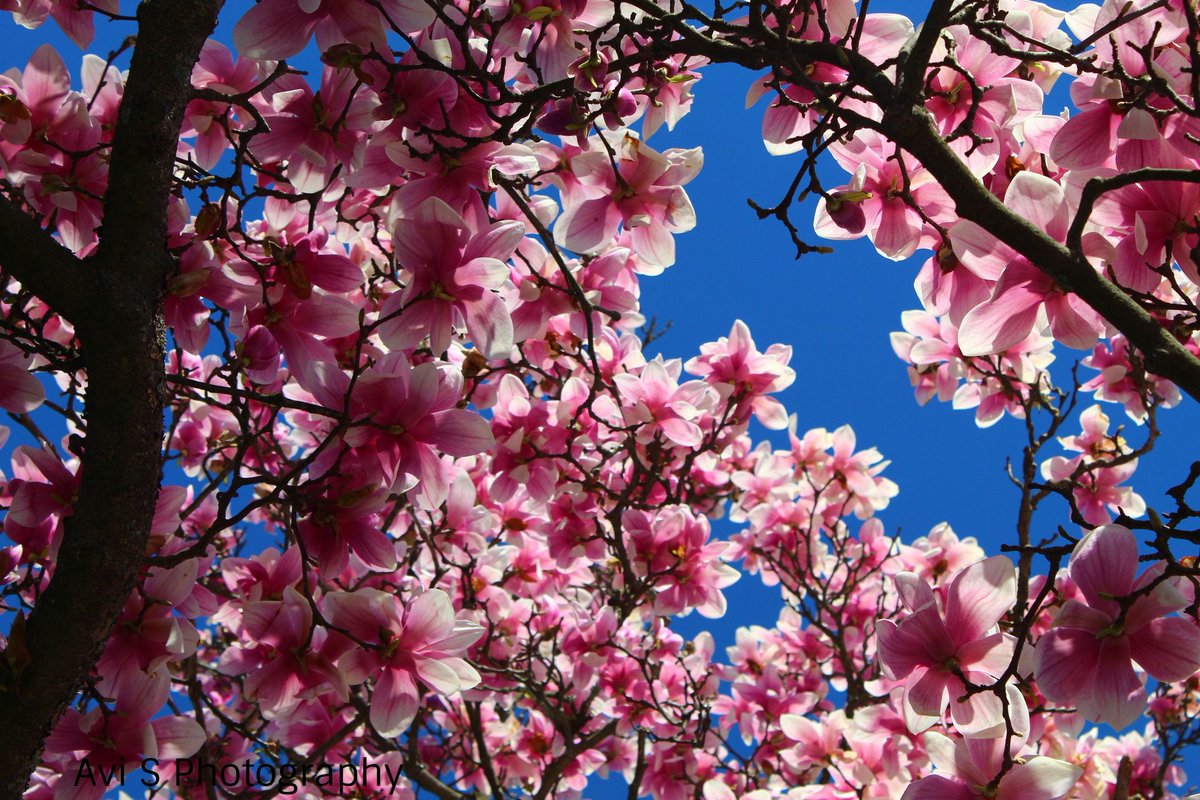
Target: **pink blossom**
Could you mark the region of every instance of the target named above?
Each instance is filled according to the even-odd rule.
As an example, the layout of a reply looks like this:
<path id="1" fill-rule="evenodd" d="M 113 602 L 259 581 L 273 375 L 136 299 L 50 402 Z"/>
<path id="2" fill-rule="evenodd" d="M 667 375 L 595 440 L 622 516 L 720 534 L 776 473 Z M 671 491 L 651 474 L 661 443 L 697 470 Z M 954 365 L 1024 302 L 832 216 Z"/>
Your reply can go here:
<path id="1" fill-rule="evenodd" d="M 485 630 L 475 623 L 456 619 L 449 597 L 440 590 L 430 590 L 416 596 L 406 605 L 396 596 L 373 589 L 360 589 L 353 592 L 334 592 L 326 596 L 324 606 L 331 623 L 373 647 L 368 649 L 355 648 L 341 658 L 337 664 L 352 686 L 373 677 L 375 683 L 371 698 L 370 719 L 373 726 L 384 737 L 398 736 L 415 718 L 420 702 L 419 683 L 441 694 L 451 694 L 474 687 L 481 680 L 478 672 L 461 657 Z"/>
<path id="2" fill-rule="evenodd" d="M 1012 636 L 995 630 L 997 623 L 1016 602 L 1016 575 L 1011 561 L 1003 556 L 995 556 L 963 569 L 948 586 L 944 614 L 940 612 L 929 584 L 912 573 L 898 573 L 895 578 L 897 589 L 911 613 L 898 624 L 886 619 L 878 621 L 879 653 L 888 676 L 905 681 L 903 701 L 905 717 L 911 731 L 920 732 L 941 720 L 949 704 L 955 727 L 967 737 L 992 737 L 1003 733 L 1006 728 L 1004 702 L 992 691 L 969 692 L 966 682 L 988 687 L 1008 669 L 1016 644 Z M 1015 684 L 1005 684 L 1007 716 L 1016 732 L 1028 732 L 1029 719 L 1026 704 Z"/>
<path id="3" fill-rule="evenodd" d="M 570 159 L 570 167 L 575 180 L 564 192 L 564 211 L 554 226 L 555 241 L 578 253 L 594 253 L 604 249 L 622 225 L 631 235 L 631 244 L 636 254 L 650 264 L 661 267 L 675 263 L 675 246 L 672 234 L 690 231 L 696 224 L 694 209 L 683 187 L 697 175 L 704 160 L 699 148 L 688 150 L 672 149 L 660 154 L 628 132 L 605 134 L 605 141 L 615 150 L 616 159 L 611 158 L 607 147 L 593 140 L 588 150 Z"/>
<path id="4" fill-rule="evenodd" d="M 477 348 L 488 358 L 506 358 L 513 345 L 512 318 L 502 298 L 495 292 L 508 280 L 509 270 L 505 263 L 525 235 L 524 226 L 514 221 L 496 222 L 477 232 L 459 214 L 437 198 L 424 201 L 411 219 L 398 220 L 394 242 L 400 264 L 413 277 L 403 291 L 391 295 L 381 309 L 380 335 L 390 347 L 411 347 L 427 336 L 434 354 L 441 354 L 449 348 L 454 324 L 464 325 Z"/>
<path id="5" fill-rule="evenodd" d="M 1053 457 L 1042 463 L 1042 475 L 1048 481 L 1069 483 L 1080 515 L 1090 524 L 1101 525 L 1112 520 L 1110 511 L 1118 511 L 1132 517 L 1142 516 L 1146 509 L 1144 501 L 1131 487 L 1119 485 L 1130 478 L 1137 467 L 1137 459 L 1126 457 L 1132 451 L 1121 436 L 1108 434 L 1109 419 L 1097 404 L 1081 413 L 1082 434 L 1075 437 L 1060 437 L 1059 441 L 1066 449 L 1081 452 L 1080 456 L 1069 459 L 1061 456 Z"/>
<path id="6" fill-rule="evenodd" d="M 431 363 L 412 364 L 398 351 L 383 358 L 355 384 L 349 405 L 357 423 L 343 437 L 346 445 L 362 452 L 364 465 L 374 460 L 379 466 L 385 485 L 397 490 L 408 490 L 419 484 L 418 498 L 435 508 L 445 499 L 448 487 L 440 455 L 459 456 L 475 455 L 491 447 L 494 441 L 486 421 L 476 412 L 457 407 L 462 395 L 462 377 L 460 372 Z M 337 463 L 337 449 L 330 448 L 312 467 L 319 475 L 334 469 Z"/>
<path id="7" fill-rule="evenodd" d="M 0 340 L 0 407 L 12 413 L 27 413 L 36 409 L 44 402 L 45 392 L 40 382 L 29 370 L 30 360 L 27 355 L 8 340 Z"/>
<path id="8" fill-rule="evenodd" d="M 255 102 L 270 130 L 251 139 L 251 150 L 258 159 L 279 169 L 298 192 L 321 192 L 327 187 L 335 171 L 360 164 L 367 134 L 377 123 L 371 118 L 372 106 L 368 93 L 356 91 L 355 76 L 350 71 L 338 71 L 326 66 L 318 91 L 298 75 L 286 75 L 273 82 L 267 91 L 255 96 Z M 253 9 L 264 9 L 270 3 L 261 3 Z M 301 0 L 281 0 L 287 5 Z M 294 22 L 288 21 L 289 30 L 296 28 Z"/>
<path id="9" fill-rule="evenodd" d="M 1132 103 L 1125 97 L 1122 83 L 1102 73 L 1081 76 L 1071 84 L 1071 97 L 1080 112 L 1069 119 L 1056 136 L 1049 152 L 1050 157 L 1067 169 L 1084 170 L 1113 165 L 1124 171 L 1157 165 L 1161 150 L 1170 148 L 1163 139 L 1153 114 L 1143 103 Z M 1184 22 L 1179 14 L 1157 8 L 1153 13 L 1135 15 L 1118 26 L 1116 35 L 1097 37 L 1096 47 L 1102 63 L 1111 64 L 1116 57 L 1129 76 L 1144 76 L 1158 65 L 1148 64 L 1140 49 L 1134 43 L 1156 40 L 1169 43 L 1180 34 Z M 1088 37 L 1095 31 L 1107 30 L 1107 26 L 1125 14 L 1124 6 L 1115 0 L 1107 0 L 1087 25 L 1078 15 L 1067 16 L 1068 23 L 1080 38 Z"/>
<path id="10" fill-rule="evenodd" d="M 928 534 L 916 539 L 909 545 L 900 544 L 899 559 L 907 571 L 914 572 L 932 584 L 941 584 L 951 576 L 956 575 L 968 566 L 982 560 L 985 554 L 975 537 L 960 538 L 948 523 L 940 523 L 932 528 Z"/>
<path id="11" fill-rule="evenodd" d="M 719 557 L 729 548 L 728 542 L 710 541 L 710 529 L 706 517 L 696 516 L 685 506 L 672 506 L 653 513 L 631 510 L 622 514 L 622 530 L 628 540 L 635 573 L 655 590 L 654 606 L 656 613 L 673 615 L 689 613 L 694 607 L 703 617 L 719 618 L 725 614 L 726 602 L 721 590 L 736 582 L 741 575 Z"/>
<path id="12" fill-rule="evenodd" d="M 10 145 L 22 145 L 29 141 L 37 142 L 52 126 L 62 125 L 64 106 L 71 94 L 69 73 L 61 57 L 52 46 L 45 44 L 35 50 L 24 70 L 17 76 L 11 72 L 0 76 L 0 139 Z M 0 146 L 0 153 L 15 154 L 15 150 Z"/>
<path id="13" fill-rule="evenodd" d="M 85 48 L 91 43 L 95 33 L 94 9 L 110 14 L 119 14 L 119 0 L 95 0 L 86 5 L 81 5 L 73 0 L 0 0 L 0 10 L 12 11 L 16 23 L 27 28 L 36 28 L 45 22 L 47 17 L 53 17 L 61 29 L 74 44 L 81 48 Z"/>
<path id="14" fill-rule="evenodd" d="M 167 760 L 189 757 L 203 745 L 208 736 L 195 720 L 185 716 L 167 715 L 154 717 L 168 699 L 170 680 L 165 670 L 142 678 L 138 691 L 125 692 L 117 701 L 114 708 L 98 706 L 82 713 L 74 708 L 68 709 L 46 741 L 47 759 L 60 763 L 63 774 L 78 775 L 81 762 L 86 759 L 92 767 L 110 769 L 139 762 L 145 757 Z M 78 800 L 98 800 L 105 793 L 105 783 L 99 780 L 85 781 L 74 786 Z"/>
<path id="15" fill-rule="evenodd" d="M 1001 352 L 1024 339 L 1034 330 L 1043 309 L 1055 339 L 1071 347 L 1090 348 L 1104 328 L 1100 318 L 1082 299 L 1058 286 L 1049 276 L 974 223 L 964 219 L 951 228 L 950 238 L 959 261 L 979 277 L 996 282 L 990 299 L 977 306 L 964 316 L 959 333 L 959 345 L 964 355 L 973 356 Z M 1059 242 L 1065 241 L 1070 213 L 1062 186 L 1044 176 L 1023 170 L 1011 181 L 1005 195 L 1005 206 Z"/>
<path id="16" fill-rule="evenodd" d="M 218 668 L 223 674 L 234 675 L 248 674 L 243 687 L 246 698 L 261 703 L 268 718 L 290 714 L 303 700 L 331 691 L 344 702 L 348 697 L 347 683 L 333 662 L 350 646 L 343 638 L 333 643 L 322 629 L 314 632 L 312 610 L 309 601 L 290 586 L 285 588 L 282 600 L 264 600 L 249 602 L 242 609 L 243 639 L 222 653 Z"/>
<path id="17" fill-rule="evenodd" d="M 46 449 L 20 446 L 14 450 L 12 461 L 14 477 L 3 486 L 3 496 L 8 502 L 8 510 L 3 523 L 4 532 L 10 539 L 23 546 L 22 557 L 32 563 L 51 561 L 57 552 L 63 531 L 62 519 L 73 515 L 80 482 L 77 463 L 64 464 L 57 455 Z"/>
<path id="18" fill-rule="evenodd" d="M 971 738 L 954 740 L 931 730 L 924 735 L 925 748 L 937 770 L 934 774 L 912 783 L 905 791 L 900 800 L 970 800 L 979 796 L 996 800 L 1056 800 L 1070 792 L 1082 771 L 1080 767 L 1043 756 L 1017 757 L 1011 770 L 1003 771 L 1005 738 Z M 1020 740 L 1014 743 L 1019 748 Z"/>
<path id="19" fill-rule="evenodd" d="M 935 315 L 948 317 L 948 321 L 957 329 L 966 313 L 990 297 L 993 282 L 980 277 L 962 265 L 955 254 L 949 240 L 934 246 L 934 254 L 925 262 L 915 281 L 915 287 L 925 309 Z"/>
<path id="20" fill-rule="evenodd" d="M 1097 400 L 1119 403 L 1123 405 L 1128 416 L 1140 425 L 1145 421 L 1147 414 L 1143 393 L 1147 390 L 1161 401 L 1160 407 L 1171 408 L 1179 403 L 1182 396 L 1177 386 L 1169 381 L 1144 371 L 1131 363 L 1129 341 L 1123 336 L 1118 335 L 1098 343 L 1092 353 L 1081 362 L 1083 366 L 1100 371 L 1097 375 L 1080 386 L 1083 391 L 1092 391 Z"/>
<path id="21" fill-rule="evenodd" d="M 1161 181 L 1146 181 L 1109 193 L 1098 203 L 1092 218 L 1096 224 L 1110 230 L 1116 244 L 1111 264 L 1113 274 L 1119 284 L 1137 292 L 1152 294 L 1164 278 L 1157 270 L 1174 259 L 1192 281 L 1200 280 L 1200 272 L 1190 252 L 1200 244 L 1200 237 L 1191 231 L 1190 224 L 1200 206 L 1200 187 L 1192 183 Z M 1172 159 L 1172 166 L 1189 170 L 1195 163 L 1180 156 Z"/>
<path id="22" fill-rule="evenodd" d="M 218 162 L 223 152 L 230 144 L 238 131 L 245 129 L 245 112 L 228 103 L 197 99 L 189 103 L 185 111 L 184 137 L 195 136 L 195 144 L 191 149 L 194 160 L 203 169 L 212 169 Z M 205 42 L 192 76 L 193 86 L 232 95 L 240 94 L 253 88 L 260 78 L 258 65 L 249 59 L 236 59 L 223 44 L 211 39 Z"/>
<path id="23" fill-rule="evenodd" d="M 547 80 L 558 80 L 568 75 L 568 66 L 587 51 L 587 40 L 580 35 L 603 26 L 612 19 L 614 11 L 612 0 L 522 0 L 511 6 L 507 3 L 492 0 L 484 6 L 493 6 L 496 18 L 508 17 L 497 37 L 496 45 L 507 50 L 526 53 L 532 69 Z"/>
<path id="24" fill-rule="evenodd" d="M 1052 701 L 1075 706 L 1086 718 L 1124 728 L 1145 711 L 1146 691 L 1133 668 L 1134 661 L 1153 678 L 1166 682 L 1182 681 L 1200 670 L 1200 628 L 1191 620 L 1169 615 L 1185 608 L 1189 602 L 1174 579 L 1161 580 L 1161 568 L 1151 568 L 1135 579 L 1138 560 L 1137 543 L 1132 533 L 1123 526 L 1112 524 L 1094 529 L 1076 545 L 1067 572 L 1084 597 L 1068 600 L 1059 612 L 1050 631 L 1037 644 L 1035 673 L 1040 690 Z"/>
<path id="25" fill-rule="evenodd" d="M 899 490 L 894 481 L 878 476 L 891 462 L 884 459 L 881 453 L 874 447 L 856 451 L 857 439 L 854 430 L 848 425 L 842 425 L 828 436 L 828 446 L 833 450 L 830 458 L 821 460 L 821 471 L 835 482 L 827 488 L 827 501 L 835 508 L 846 502 L 858 519 L 865 519 L 886 507 Z"/>
<path id="26" fill-rule="evenodd" d="M 413 68 L 418 62 L 411 50 L 400 61 L 401 70 L 389 70 L 387 65 L 374 61 L 364 62 L 361 66 L 362 74 L 369 79 L 371 87 L 378 95 L 379 104 L 371 114 L 375 119 L 387 122 L 390 130 L 440 128 L 443 123 L 443 115 L 455 106 L 458 98 L 458 88 L 453 78 L 447 74 L 430 69 Z"/>
<path id="27" fill-rule="evenodd" d="M 702 411 L 711 401 L 709 394 L 713 391 L 701 381 L 690 381 L 681 385 L 677 382 L 681 366 L 678 361 L 665 362 L 659 357 L 645 364 L 639 375 L 626 373 L 613 377 L 622 397 L 622 412 L 626 424 L 638 426 L 638 441 L 644 444 L 649 443 L 658 433 L 680 447 L 698 447 L 703 439 L 704 433 L 695 421 Z"/>
<path id="28" fill-rule="evenodd" d="M 279 60 L 296 55 L 305 47 L 315 32 L 321 48 L 347 41 L 366 47 L 377 45 L 376 49 L 387 51 L 384 20 L 377 8 L 362 0 L 263 0 L 244 14 L 235 27 L 233 34 L 235 46 L 244 55 L 255 60 Z M 378 6 L 405 32 L 413 32 L 425 27 L 435 18 L 433 8 L 422 0 L 382 0 Z"/>
<path id="29" fill-rule="evenodd" d="M 736 320 L 728 337 L 722 337 L 715 343 L 701 345 L 701 355 L 687 362 L 684 367 L 689 373 L 702 377 L 724 397 L 730 396 L 738 400 L 738 408 L 734 413 L 735 419 L 744 420 L 748 412 L 752 412 L 765 427 L 775 430 L 787 428 L 787 415 L 781 403 L 765 395 L 784 390 L 794 382 L 796 372 L 787 365 L 792 355 L 790 346 L 773 344 L 764 352 L 758 352 L 747 326 L 740 320 Z"/>
<path id="30" fill-rule="evenodd" d="M 326 576 L 338 575 L 346 568 L 351 552 L 369 569 L 390 572 L 396 568 L 395 544 L 381 528 L 379 512 L 386 506 L 388 492 L 373 476 L 368 455 L 368 464 L 362 464 L 359 458 L 347 455 L 340 466 L 355 478 L 332 478 L 305 490 L 305 507 L 308 513 L 297 525 L 297 533 L 305 544 L 308 555 L 320 565 L 322 574 Z"/>
<path id="31" fill-rule="evenodd" d="M 850 185 L 831 190 L 830 197 L 819 202 L 814 216 L 814 229 L 821 236 L 832 239 L 851 239 L 867 235 L 880 253 L 893 260 L 904 259 L 921 246 L 931 246 L 931 230 L 916 208 L 920 207 L 927 217 L 937 218 L 946 216 L 950 208 L 950 199 L 941 187 L 916 159 L 890 145 L 880 134 L 866 131 L 845 142 L 837 142 L 830 147 L 831 153 L 853 176 Z M 857 209 L 858 213 L 850 214 L 851 209 Z"/>

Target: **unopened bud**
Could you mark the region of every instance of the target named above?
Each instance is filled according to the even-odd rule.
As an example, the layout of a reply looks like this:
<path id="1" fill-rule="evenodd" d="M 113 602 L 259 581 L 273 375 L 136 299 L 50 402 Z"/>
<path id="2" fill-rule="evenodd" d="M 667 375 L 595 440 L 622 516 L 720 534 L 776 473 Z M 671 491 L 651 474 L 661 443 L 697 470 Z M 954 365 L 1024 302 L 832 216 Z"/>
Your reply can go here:
<path id="1" fill-rule="evenodd" d="M 202 239 L 209 239 L 219 230 L 222 224 L 224 217 L 220 206 L 214 203 L 208 203 L 201 208 L 196 216 L 194 224 L 196 235 Z"/>

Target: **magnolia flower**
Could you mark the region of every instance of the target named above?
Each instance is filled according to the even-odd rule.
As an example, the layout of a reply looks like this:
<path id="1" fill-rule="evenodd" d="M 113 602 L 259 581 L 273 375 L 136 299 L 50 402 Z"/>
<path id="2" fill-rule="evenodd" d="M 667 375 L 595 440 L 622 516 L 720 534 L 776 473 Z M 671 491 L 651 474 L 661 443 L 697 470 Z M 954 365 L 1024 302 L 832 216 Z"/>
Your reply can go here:
<path id="1" fill-rule="evenodd" d="M 929 732 L 923 737 L 926 750 L 938 773 L 910 784 L 900 800 L 971 800 L 979 796 L 996 800 L 1054 800 L 1068 794 L 1083 770 L 1067 762 L 1040 756 L 1023 759 L 1018 757 L 1015 765 L 996 780 L 1003 768 L 1004 737 L 985 739 L 961 739 L 956 741 L 935 732 Z M 1014 744 L 1014 750 L 1020 746 L 1019 738 Z"/>
<path id="2" fill-rule="evenodd" d="M 1104 326 L 1100 318 L 1080 297 L 1067 291 L 1021 255 L 973 222 L 962 220 L 949 231 L 954 253 L 963 265 L 980 278 L 996 282 L 990 299 L 977 306 L 965 315 L 960 326 L 958 343 L 963 355 L 976 356 L 1002 352 L 1026 338 L 1036 327 L 1043 310 L 1054 338 L 1070 347 L 1091 349 Z M 1051 178 L 1025 171 L 1019 173 L 1008 186 L 1004 199 L 1005 207 L 1059 242 L 1066 241 L 1071 211 L 1063 188 Z"/>
<path id="3" fill-rule="evenodd" d="M 479 673 L 460 656 L 485 632 L 481 626 L 466 620 L 457 620 L 449 597 L 440 590 L 430 590 L 412 599 L 407 606 L 396 596 L 374 589 L 360 589 L 354 592 L 333 592 L 326 597 L 326 614 L 333 625 L 346 630 L 358 640 L 378 646 L 372 649 L 355 648 L 341 657 L 338 664 L 349 684 L 357 684 L 373 677 L 375 681 L 369 716 L 372 725 L 384 737 L 398 736 L 415 718 L 420 702 L 419 683 L 441 694 L 449 694 L 474 687 L 480 680 Z"/>
<path id="4" fill-rule="evenodd" d="M 902 572 L 894 578 L 903 602 L 913 612 L 898 624 L 886 619 L 878 621 L 879 653 L 888 676 L 905 682 L 903 700 L 906 723 L 913 732 L 921 732 L 941 720 L 949 704 L 955 727 L 966 737 L 994 737 L 1006 731 L 1005 710 L 999 697 L 991 691 L 969 691 L 964 680 L 981 687 L 991 684 L 1006 671 L 1013 657 L 1015 641 L 1011 635 L 996 631 L 997 622 L 1016 601 L 1015 572 L 1011 561 L 1003 556 L 995 556 L 967 567 L 955 577 L 948 587 L 944 616 L 938 609 L 931 587 L 914 573 Z M 1028 732 L 1028 710 L 1018 689 L 1011 682 L 1005 686 L 1008 717 L 1015 732 Z"/>
<path id="5" fill-rule="evenodd" d="M 1146 708 L 1146 692 L 1133 667 L 1134 661 L 1152 677 L 1169 682 L 1185 680 L 1200 670 L 1200 627 L 1185 618 L 1166 616 L 1187 607 L 1188 602 L 1173 580 L 1160 581 L 1161 568 L 1151 568 L 1135 580 L 1138 559 L 1137 544 L 1132 532 L 1120 525 L 1106 525 L 1089 532 L 1075 548 L 1067 573 L 1082 593 L 1084 601 L 1068 600 L 1060 611 L 1051 630 L 1037 644 L 1035 673 L 1040 690 L 1050 701 L 1074 705 L 1088 719 L 1122 728 L 1134 721 Z"/>

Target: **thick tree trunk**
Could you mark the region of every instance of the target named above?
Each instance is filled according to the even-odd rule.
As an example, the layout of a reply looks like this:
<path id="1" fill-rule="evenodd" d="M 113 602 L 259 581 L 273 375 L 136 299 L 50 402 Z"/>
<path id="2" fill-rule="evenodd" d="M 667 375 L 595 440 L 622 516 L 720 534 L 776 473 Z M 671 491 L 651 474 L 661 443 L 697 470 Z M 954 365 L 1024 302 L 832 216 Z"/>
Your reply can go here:
<path id="1" fill-rule="evenodd" d="M 79 495 L 65 532 L 52 580 L 24 626 L 29 664 L 0 688 L 0 799 L 20 798 L 48 734 L 93 667 L 139 575 L 155 506 L 160 476 L 164 401 L 164 336 L 161 295 L 171 262 L 166 246 L 167 209 L 173 182 L 173 163 L 184 110 L 192 94 L 190 76 L 204 41 L 214 28 L 222 0 L 148 0 L 139 6 L 138 38 L 114 137 L 101 240 L 96 256 L 80 264 L 8 203 L 0 204 L 0 261 L 7 272 L 75 324 L 88 380 L 85 401 L 86 428 Z"/>
<path id="2" fill-rule="evenodd" d="M 135 582 L 153 515 L 159 479 L 163 399 L 162 327 L 151 304 L 144 298 L 135 314 L 127 307 L 115 313 L 110 331 L 80 330 L 81 347 L 87 367 L 88 383 L 86 399 L 87 434 L 81 468 L 82 481 L 73 516 L 65 521 L 65 534 L 52 581 L 28 620 L 25 637 L 31 663 L 0 696 L 0 797 L 20 798 L 46 736 L 96 661 Z"/>

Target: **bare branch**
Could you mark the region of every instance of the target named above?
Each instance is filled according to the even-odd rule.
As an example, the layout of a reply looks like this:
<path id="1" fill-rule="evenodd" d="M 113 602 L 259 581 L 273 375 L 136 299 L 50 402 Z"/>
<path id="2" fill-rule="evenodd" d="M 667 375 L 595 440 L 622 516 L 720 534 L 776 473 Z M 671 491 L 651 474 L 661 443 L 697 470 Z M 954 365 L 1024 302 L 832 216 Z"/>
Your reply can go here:
<path id="1" fill-rule="evenodd" d="M 79 260 L 68 250 L 57 242 L 28 215 L 6 197 L 0 193 L 0 266 L 60 315 L 72 323 L 76 320 L 85 301 L 84 275 Z"/>

